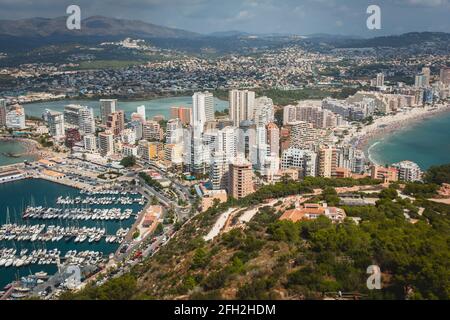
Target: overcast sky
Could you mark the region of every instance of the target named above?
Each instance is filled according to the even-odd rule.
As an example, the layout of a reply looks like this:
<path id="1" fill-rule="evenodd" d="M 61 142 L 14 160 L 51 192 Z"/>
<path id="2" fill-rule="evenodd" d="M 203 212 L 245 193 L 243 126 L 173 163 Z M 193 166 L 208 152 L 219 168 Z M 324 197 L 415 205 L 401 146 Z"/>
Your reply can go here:
<path id="1" fill-rule="evenodd" d="M 450 0 L 308 0 L 124 0 L 120 1 L 112 0 L 0 0 L 0 19 L 17 19 L 33 17 L 49 17 L 64 16 L 67 5 L 76 4 L 81 6 L 82 18 L 97 15 L 140 20 L 166 26 L 179 28 L 202 33 L 232 30 L 246 31 L 252 33 L 285 33 L 302 34 L 323 33 L 351 35 L 374 36 L 403 33 L 413 31 L 439 31 L 450 32 Z M 367 15 L 366 10 L 369 4 L 378 4 L 382 11 L 382 30 L 369 31 L 366 26 Z"/>

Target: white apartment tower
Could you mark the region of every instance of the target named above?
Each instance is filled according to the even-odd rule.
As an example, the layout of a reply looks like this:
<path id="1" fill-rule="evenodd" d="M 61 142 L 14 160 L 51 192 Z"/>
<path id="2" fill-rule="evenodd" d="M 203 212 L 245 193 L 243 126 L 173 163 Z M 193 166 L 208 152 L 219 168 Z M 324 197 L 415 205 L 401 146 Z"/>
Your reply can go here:
<path id="1" fill-rule="evenodd" d="M 137 114 L 139 114 L 145 122 L 146 116 L 146 110 L 145 105 L 142 105 L 137 107 Z"/>
<path id="2" fill-rule="evenodd" d="M 44 113 L 43 117 L 46 122 L 49 129 L 50 134 L 53 138 L 58 140 L 64 138 L 65 134 L 64 116 L 63 113 L 47 109 L 46 109 Z"/>
<path id="3" fill-rule="evenodd" d="M 193 105 L 192 120 L 191 122 L 193 126 L 199 128 L 201 132 L 203 132 L 203 128 L 206 122 L 214 120 L 214 98 L 212 93 L 206 92 L 197 92 L 192 97 L 193 101 Z"/>
<path id="4" fill-rule="evenodd" d="M 210 179 L 214 190 L 221 190 L 226 189 L 228 182 L 229 161 L 227 159 L 227 155 L 223 151 L 219 151 L 214 154 L 211 165 L 210 172 Z"/>
<path id="5" fill-rule="evenodd" d="M 182 142 L 183 138 L 183 129 L 182 124 L 180 119 L 176 118 L 177 119 L 172 119 L 168 121 L 166 131 L 166 143 L 169 144 L 179 144 Z"/>
<path id="6" fill-rule="evenodd" d="M 24 129 L 26 128 L 25 117 L 25 113 L 24 108 L 20 105 L 16 104 L 16 105 L 11 106 L 7 109 L 5 119 L 6 126 L 7 128 L 18 129 Z"/>
<path id="7" fill-rule="evenodd" d="M 242 121 L 249 120 L 253 120 L 255 103 L 255 92 L 246 90 L 231 90 L 229 93 L 229 99 L 230 117 L 233 122 L 234 126 L 238 127 Z"/>
<path id="8" fill-rule="evenodd" d="M 97 150 L 97 138 L 92 134 L 87 134 L 89 135 L 85 135 L 83 139 L 84 143 L 84 149 L 87 151 L 92 152 L 96 152 Z"/>
<path id="9" fill-rule="evenodd" d="M 104 157 L 111 156 L 114 152 L 114 134 L 111 132 L 105 131 L 107 132 L 101 132 L 98 137 L 99 139 L 99 146 L 100 154 Z"/>
<path id="10" fill-rule="evenodd" d="M 265 126 L 270 123 L 274 121 L 274 108 L 272 99 L 271 99 L 267 97 L 260 97 L 255 100 L 254 114 L 253 118 L 255 122 L 256 126 Z"/>
<path id="11" fill-rule="evenodd" d="M 308 150 L 304 150 L 296 148 L 289 148 L 283 152 L 281 163 L 281 169 L 288 169 L 293 168 L 301 170 L 303 176 L 311 176 L 313 177 L 317 175 L 317 155 L 315 152 Z"/>
<path id="12" fill-rule="evenodd" d="M 378 73 L 376 76 L 376 86 L 379 87 L 383 87 L 384 85 L 384 79 L 385 77 L 383 73 Z"/>
<path id="13" fill-rule="evenodd" d="M 95 134 L 96 129 L 95 126 L 95 119 L 93 109 L 86 106 L 79 110 L 79 128 L 80 132 L 84 135 L 91 134 Z"/>

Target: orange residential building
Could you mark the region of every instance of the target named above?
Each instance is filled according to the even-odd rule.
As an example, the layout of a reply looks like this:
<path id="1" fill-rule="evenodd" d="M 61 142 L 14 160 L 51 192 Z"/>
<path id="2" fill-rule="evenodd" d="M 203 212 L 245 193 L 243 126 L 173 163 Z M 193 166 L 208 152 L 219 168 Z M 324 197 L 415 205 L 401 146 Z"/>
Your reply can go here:
<path id="1" fill-rule="evenodd" d="M 236 199 L 241 199 L 254 192 L 253 181 L 253 173 L 252 164 L 244 159 L 238 159 L 229 165 L 229 184 L 228 189 L 230 196 Z"/>
<path id="2" fill-rule="evenodd" d="M 186 125 L 191 123 L 190 122 L 191 118 L 192 110 L 191 108 L 183 107 L 171 107 L 170 112 L 170 118 L 173 119 L 180 119 L 181 122 Z"/>
<path id="3" fill-rule="evenodd" d="M 335 207 L 329 207 L 325 204 L 304 204 L 303 206 L 290 210 L 285 211 L 279 220 L 288 220 L 293 222 L 297 222 L 303 220 L 311 220 L 316 219 L 321 216 L 326 216 L 335 223 L 340 223 L 345 219 L 346 215 L 345 211 L 343 209 Z"/>
<path id="4" fill-rule="evenodd" d="M 350 178 L 352 177 L 352 173 L 350 169 L 347 168 L 337 167 L 336 168 L 333 175 L 334 178 Z"/>
<path id="5" fill-rule="evenodd" d="M 371 178 L 374 179 L 378 179 L 388 183 L 390 182 L 394 182 L 398 181 L 398 170 L 395 168 L 391 167 L 385 168 L 387 167 L 373 165 L 371 168 Z"/>

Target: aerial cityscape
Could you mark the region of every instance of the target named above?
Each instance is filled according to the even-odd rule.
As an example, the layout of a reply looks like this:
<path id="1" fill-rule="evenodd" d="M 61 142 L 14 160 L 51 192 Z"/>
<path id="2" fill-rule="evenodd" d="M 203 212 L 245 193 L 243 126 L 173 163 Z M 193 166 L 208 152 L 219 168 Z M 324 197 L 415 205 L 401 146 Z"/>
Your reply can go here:
<path id="1" fill-rule="evenodd" d="M 221 17 L 210 2 L 183 1 L 179 4 L 149 4 L 154 12 L 144 16 L 145 1 L 136 1 L 138 8 L 124 8 L 116 1 L 106 12 L 98 12 L 85 0 L 78 5 L 24 9 L 23 0 L 13 4 L 0 2 L 0 78 L 0 300 L 210 300 L 449 300 L 450 294 L 450 21 L 432 24 L 444 12 L 450 14 L 450 3 L 419 1 L 379 2 L 387 28 L 369 30 L 370 10 L 350 0 L 342 8 L 319 1 L 282 1 L 278 9 L 270 1 L 232 1 L 240 10 L 236 17 Z M 411 25 L 399 18 L 402 28 L 393 28 L 391 18 L 403 9 L 416 16 L 425 7 L 423 21 Z M 164 14 L 178 5 L 192 13 L 163 19 Z M 325 20 L 331 14 L 334 20 L 316 26 L 306 15 L 310 12 Z M 290 14 L 306 12 L 297 27 Z M 263 22 L 269 11 L 273 13 L 273 21 Z M 323 5 L 334 13 L 318 13 Z M 208 9 L 212 17 L 204 18 L 200 13 Z M 205 29 L 196 20 L 205 18 Z"/>

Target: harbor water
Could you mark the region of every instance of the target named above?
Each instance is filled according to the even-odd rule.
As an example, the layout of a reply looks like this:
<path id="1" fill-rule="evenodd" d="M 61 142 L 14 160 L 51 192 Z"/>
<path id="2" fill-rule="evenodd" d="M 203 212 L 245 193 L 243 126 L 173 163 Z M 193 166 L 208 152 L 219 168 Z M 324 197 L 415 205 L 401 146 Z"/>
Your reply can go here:
<path id="1" fill-rule="evenodd" d="M 175 97 L 138 101 L 122 101 L 118 100 L 118 109 L 124 111 L 127 118 L 130 118 L 131 113 L 136 112 L 137 107 L 143 105 L 146 107 L 146 117 L 149 119 L 156 115 L 162 115 L 168 120 L 170 116 L 170 108 L 174 106 L 183 106 L 192 108 L 192 97 L 188 96 L 184 96 L 180 97 Z M 25 111 L 26 115 L 37 117 L 41 117 L 45 109 L 49 109 L 62 112 L 67 104 L 75 104 L 92 107 L 96 116 L 100 116 L 100 104 L 98 100 L 58 100 L 60 101 L 40 102 L 36 103 L 24 104 Z M 215 98 L 215 111 L 222 111 L 226 108 L 228 108 L 228 102 Z"/>
<path id="2" fill-rule="evenodd" d="M 81 228 L 85 226 L 90 228 L 94 227 L 105 228 L 107 235 L 114 235 L 119 228 L 129 228 L 135 222 L 135 215 L 126 220 L 74 220 L 52 219 L 48 220 L 28 219 L 23 219 L 22 214 L 26 206 L 38 206 L 60 208 L 74 208 L 93 209 L 98 208 L 105 209 L 116 208 L 133 210 L 133 214 L 137 214 L 144 207 L 136 202 L 127 205 L 117 204 L 56 204 L 59 196 L 73 198 L 77 197 L 86 198 L 87 194 L 81 194 L 80 190 L 70 187 L 39 179 L 27 179 L 14 182 L 0 184 L 0 224 L 3 225 L 8 222 L 12 224 L 29 225 L 50 225 Z M 98 251 L 103 253 L 105 258 L 117 250 L 119 243 L 106 243 L 104 236 L 100 241 L 96 242 L 85 241 L 81 243 L 74 242 L 74 239 L 62 239 L 58 241 L 28 241 L 6 240 L 0 241 L 0 248 L 13 248 L 19 252 L 23 249 L 30 251 L 42 249 L 57 249 L 61 251 L 61 258 L 70 250 L 85 251 Z M 0 267 L 0 290 L 7 284 L 22 277 L 41 271 L 45 271 L 50 275 L 56 272 L 57 268 L 55 264 L 45 265 L 31 264 L 23 267 L 4 266 Z M 129 196 L 139 198 L 140 195 Z M 98 195 L 99 198 L 106 195 Z"/>

